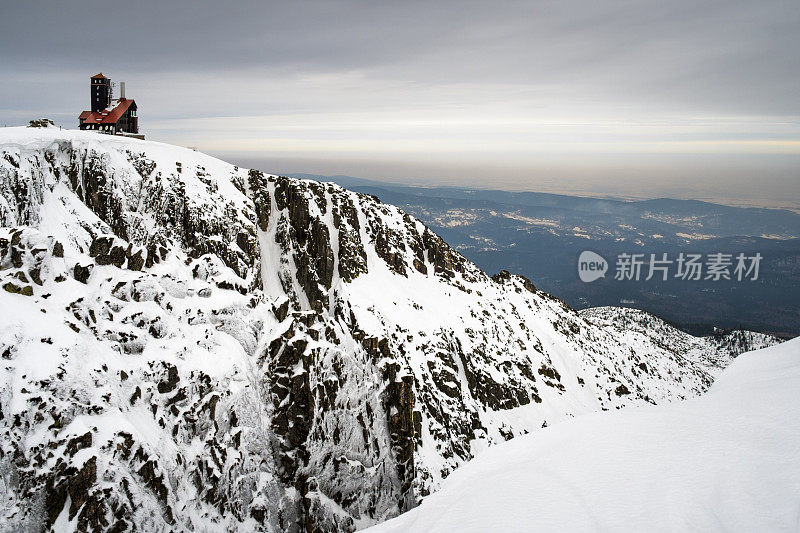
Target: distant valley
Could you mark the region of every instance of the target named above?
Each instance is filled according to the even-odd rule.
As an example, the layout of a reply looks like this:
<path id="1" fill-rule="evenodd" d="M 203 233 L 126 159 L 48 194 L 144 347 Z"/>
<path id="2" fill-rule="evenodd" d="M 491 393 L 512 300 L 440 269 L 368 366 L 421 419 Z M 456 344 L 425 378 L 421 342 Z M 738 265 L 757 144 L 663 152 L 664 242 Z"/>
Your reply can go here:
<path id="1" fill-rule="evenodd" d="M 559 297 L 577 309 L 614 304 L 645 309 L 694 334 L 710 334 L 717 328 L 728 329 L 741 327 L 790 337 L 800 334 L 800 214 L 788 210 L 733 207 L 698 201 L 666 199 L 627 201 L 540 193 L 443 187 L 413 187 L 342 176 L 327 177 L 296 174 L 292 177 L 305 177 L 333 181 L 352 190 L 374 195 L 418 217 L 488 273 L 504 269 L 530 277 L 538 287 Z M 666 281 L 655 278 L 623 281 L 614 279 L 614 265 L 617 254 L 666 254 L 673 259 L 681 253 L 762 255 L 758 280 L 684 280 L 670 275 Z M 577 259 L 582 250 L 591 250 L 605 257 L 610 263 L 606 277 L 589 284 L 578 280 Z"/>

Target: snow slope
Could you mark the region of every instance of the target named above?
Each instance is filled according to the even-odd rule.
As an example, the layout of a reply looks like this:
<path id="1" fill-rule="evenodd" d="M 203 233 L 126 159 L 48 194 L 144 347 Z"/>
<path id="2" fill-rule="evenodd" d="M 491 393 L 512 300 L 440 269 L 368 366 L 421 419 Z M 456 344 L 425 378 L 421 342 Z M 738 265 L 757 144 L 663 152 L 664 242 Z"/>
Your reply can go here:
<path id="1" fill-rule="evenodd" d="M 454 470 L 490 446 L 585 413 L 685 399 L 704 392 L 720 369 L 756 337 L 745 336 L 742 344 L 691 337 L 646 314 L 609 310 L 593 315 L 577 313 L 524 278 L 503 272 L 491 278 L 467 261 L 420 222 L 392 206 L 331 184 L 264 175 L 180 147 L 86 132 L 11 128 L 0 130 L 0 448 L 0 514 L 11 529 L 45 529 L 56 522 L 80 529 L 335 531 L 370 526 L 418 505 Z"/>
<path id="2" fill-rule="evenodd" d="M 401 532 L 570 531 L 798 531 L 800 521 L 800 338 L 781 345 L 751 352 L 734 360 L 703 397 L 674 404 L 589 415 L 495 447 L 456 471 L 445 482 L 441 491 L 404 515 L 368 530 L 377 533 Z"/>

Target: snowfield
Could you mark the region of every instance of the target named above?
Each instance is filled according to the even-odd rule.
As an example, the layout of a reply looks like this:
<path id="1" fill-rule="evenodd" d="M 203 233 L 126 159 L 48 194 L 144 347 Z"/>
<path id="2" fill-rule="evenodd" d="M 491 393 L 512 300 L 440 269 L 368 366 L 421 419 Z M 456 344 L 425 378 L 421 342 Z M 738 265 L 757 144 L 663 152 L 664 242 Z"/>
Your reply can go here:
<path id="1" fill-rule="evenodd" d="M 799 531 L 800 523 L 800 338 L 740 356 L 726 369 L 703 397 L 673 404 L 588 415 L 494 447 L 453 473 L 438 493 L 428 498 L 422 505 L 392 520 L 368 530 L 372 533 L 409 532 L 457 533 L 498 531 Z"/>

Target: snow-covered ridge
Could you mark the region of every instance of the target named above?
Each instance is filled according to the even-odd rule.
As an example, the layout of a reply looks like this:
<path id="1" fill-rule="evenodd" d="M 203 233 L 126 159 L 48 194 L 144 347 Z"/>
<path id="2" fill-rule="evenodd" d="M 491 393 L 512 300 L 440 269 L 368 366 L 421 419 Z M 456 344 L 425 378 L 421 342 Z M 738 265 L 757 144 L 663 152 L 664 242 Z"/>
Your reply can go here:
<path id="1" fill-rule="evenodd" d="M 800 403 L 796 398 L 800 385 L 800 338 L 738 357 L 703 397 L 667 406 L 652 406 L 603 415 L 590 415 L 496 447 L 464 466 L 446 481 L 441 491 L 406 514 L 369 530 L 375 532 L 438 533 L 474 531 L 664 531 L 687 530 L 718 531 L 796 531 L 800 517 Z"/>
<path id="2" fill-rule="evenodd" d="M 14 528 L 59 525 L 104 530 L 126 526 L 149 530 L 350 530 L 379 522 L 415 506 L 459 466 L 489 446 L 583 413 L 692 397 L 704 391 L 737 350 L 708 339 L 696 339 L 662 323 L 655 334 L 642 327 L 644 314 L 629 327 L 609 313 L 576 313 L 523 278 L 503 272 L 490 279 L 419 222 L 398 209 L 333 185 L 273 176 L 240 168 L 189 150 L 151 142 L 54 129 L 0 129 L 0 353 L 2 357 L 0 404 L 2 514 Z"/>
<path id="3" fill-rule="evenodd" d="M 643 343 L 650 343 L 670 349 L 700 364 L 705 365 L 713 375 L 730 362 L 731 358 L 746 352 L 756 350 L 774 345 L 776 341 L 774 336 L 752 331 L 740 330 L 722 332 L 706 337 L 696 337 L 689 335 L 675 335 L 675 328 L 663 320 L 644 311 L 632 308 L 610 307 L 598 307 L 578 311 L 585 320 L 598 326 L 615 330 L 619 338 L 628 344 Z"/>

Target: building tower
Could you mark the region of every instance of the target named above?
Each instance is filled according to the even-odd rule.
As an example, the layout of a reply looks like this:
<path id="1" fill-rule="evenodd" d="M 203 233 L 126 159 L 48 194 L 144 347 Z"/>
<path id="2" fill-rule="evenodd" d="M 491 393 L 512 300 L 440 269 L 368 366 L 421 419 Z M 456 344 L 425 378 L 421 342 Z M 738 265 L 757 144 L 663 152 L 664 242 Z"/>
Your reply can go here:
<path id="1" fill-rule="evenodd" d="M 90 90 L 91 112 L 97 112 L 102 111 L 110 106 L 112 97 L 111 80 L 100 73 L 99 74 L 92 76 L 90 82 Z"/>
<path id="2" fill-rule="evenodd" d="M 113 135 L 125 135 L 144 139 L 144 135 L 138 133 L 137 105 L 135 100 L 126 97 L 124 83 L 120 83 L 121 91 L 121 97 L 113 101 L 112 86 L 110 79 L 100 73 L 90 78 L 90 96 L 91 110 L 84 110 L 78 115 L 79 129 L 84 130 L 93 130 L 101 133 Z"/>

